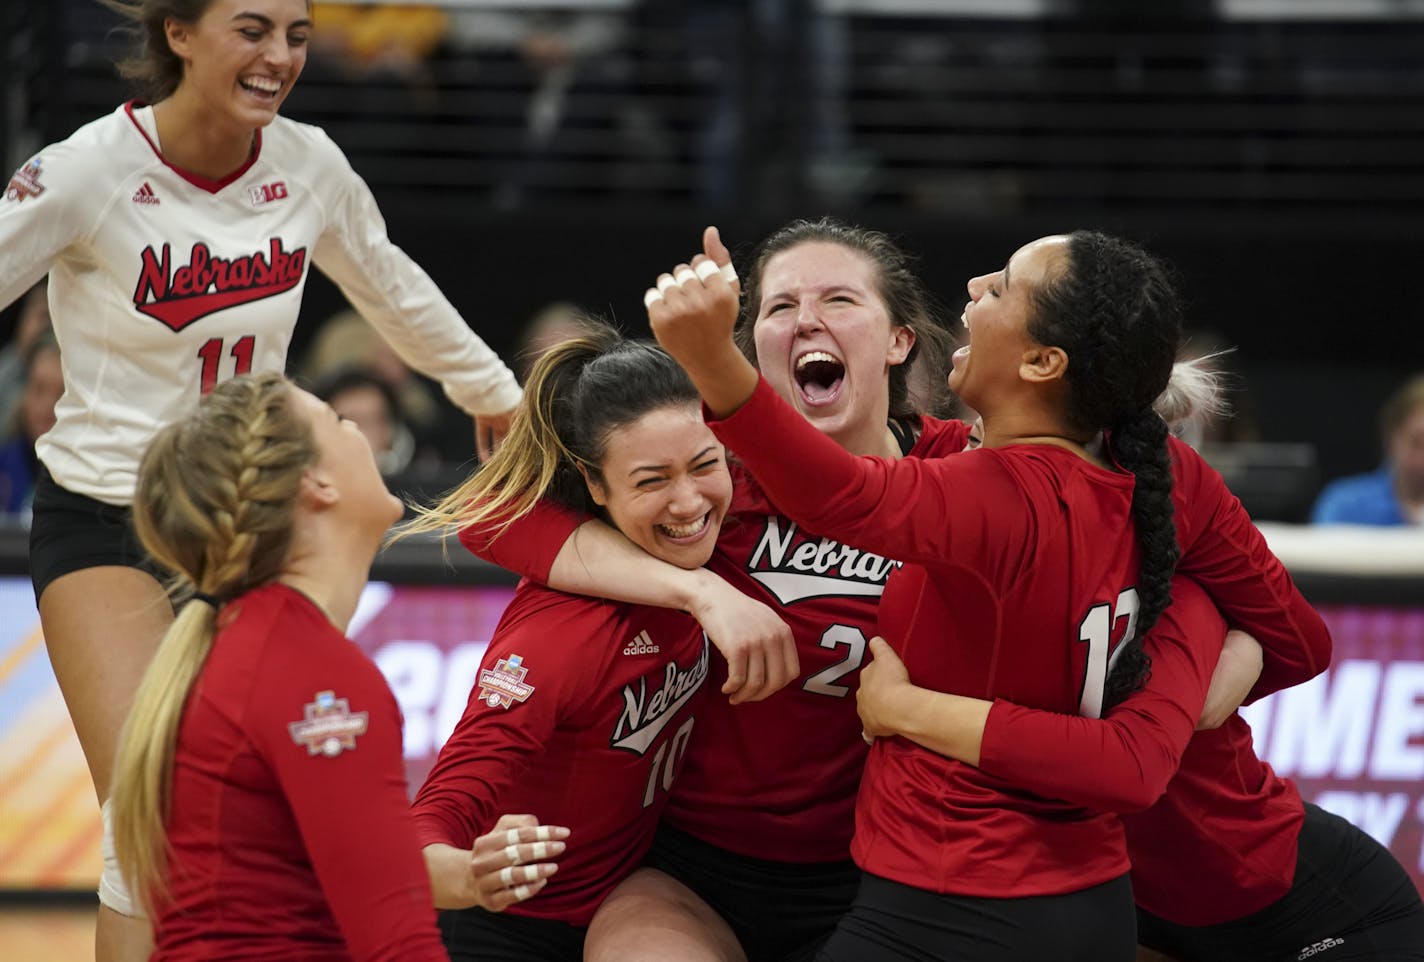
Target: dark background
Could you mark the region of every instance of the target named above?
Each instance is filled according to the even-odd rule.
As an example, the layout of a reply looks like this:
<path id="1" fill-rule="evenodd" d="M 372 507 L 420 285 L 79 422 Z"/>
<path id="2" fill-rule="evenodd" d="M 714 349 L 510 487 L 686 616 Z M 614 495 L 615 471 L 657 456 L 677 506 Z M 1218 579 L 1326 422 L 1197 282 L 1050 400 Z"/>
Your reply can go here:
<path id="1" fill-rule="evenodd" d="M 918 18 L 870 1 L 834 17 L 804 0 L 686 5 L 652 0 L 600 15 L 615 23 L 614 38 L 576 56 L 552 135 L 530 135 L 528 106 L 549 79 L 512 44 L 487 50 L 456 29 L 412 69 L 385 73 L 318 48 L 284 113 L 325 127 L 373 187 L 394 238 L 425 267 L 485 340 L 508 356 L 523 322 L 550 301 L 571 301 L 645 332 L 641 293 L 659 271 L 696 251 L 702 225 L 715 222 L 737 252 L 792 217 L 830 214 L 890 232 L 918 255 L 922 274 L 955 320 L 967 277 L 999 267 L 1020 244 L 1043 234 L 1091 226 L 1133 236 L 1175 263 L 1193 322 L 1237 348 L 1231 361 L 1262 441 L 1313 444 L 1323 480 L 1374 467 L 1380 454 L 1374 414 L 1387 393 L 1424 365 L 1419 315 L 1424 261 L 1424 25 L 1407 4 L 1346 3 L 1312 19 L 1288 15 L 1289 5 L 1257 3 L 1254 16 L 1224 15 L 1225 4 L 1046 0 L 1044 16 L 993 20 L 951 1 Z M 87 0 L 9 0 L 3 15 L 9 47 L 0 155 L 12 166 L 128 96 L 108 65 L 122 47 L 108 14 Z M 314 274 L 293 350 L 296 359 L 321 319 L 342 307 L 340 293 Z M 575 38 L 587 13 L 523 3 L 525 30 Z M 736 133 L 709 147 L 709 118 L 719 118 Z"/>

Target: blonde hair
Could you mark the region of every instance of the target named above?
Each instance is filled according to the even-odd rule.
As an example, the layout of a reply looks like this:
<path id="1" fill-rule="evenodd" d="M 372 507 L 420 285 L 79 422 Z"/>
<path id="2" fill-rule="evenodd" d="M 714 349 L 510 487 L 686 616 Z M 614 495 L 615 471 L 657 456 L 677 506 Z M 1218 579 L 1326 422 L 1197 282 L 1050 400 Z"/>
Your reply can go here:
<path id="1" fill-rule="evenodd" d="M 178 730 L 187 697 L 211 649 L 216 630 L 218 608 L 194 593 L 213 599 L 218 606 L 276 578 L 283 568 L 291 538 L 295 503 L 304 471 L 316 462 L 317 454 L 310 428 L 295 410 L 291 383 L 277 373 L 238 377 L 216 387 L 190 416 L 163 428 L 148 447 L 140 466 L 133 513 L 136 531 L 149 555 L 175 573 L 169 589 L 180 609 L 142 680 L 120 738 L 111 795 L 116 853 L 130 889 L 147 906 L 166 894 L 167 819 Z"/>
<path id="2" fill-rule="evenodd" d="M 698 403 L 697 390 L 674 360 L 652 342 L 626 339 L 612 326 L 590 320 L 587 333 L 555 345 L 535 363 L 509 432 L 491 460 L 433 507 L 413 506 L 418 517 L 400 530 L 397 537 L 419 532 L 439 531 L 446 535 L 470 525 L 495 524 L 496 537 L 546 496 L 568 507 L 596 514 L 601 513 L 588 494 L 586 477 L 600 484 L 607 439 L 613 431 L 665 406 Z"/>
<path id="3" fill-rule="evenodd" d="M 1191 427 L 1204 421 L 1227 415 L 1231 409 L 1222 392 L 1222 374 L 1213 361 L 1227 352 L 1223 351 L 1198 357 L 1179 360 L 1174 363 L 1166 386 L 1152 405 L 1158 415 L 1172 427 Z"/>

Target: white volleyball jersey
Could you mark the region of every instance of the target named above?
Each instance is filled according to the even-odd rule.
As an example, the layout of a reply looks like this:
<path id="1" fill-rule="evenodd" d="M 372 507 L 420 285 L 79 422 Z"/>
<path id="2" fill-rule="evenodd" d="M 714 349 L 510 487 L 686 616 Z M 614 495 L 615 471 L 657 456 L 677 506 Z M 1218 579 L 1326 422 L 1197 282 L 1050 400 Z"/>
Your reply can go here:
<path id="1" fill-rule="evenodd" d="M 279 117 L 259 132 L 252 160 L 220 182 L 207 180 L 164 163 L 151 110 L 131 102 L 38 153 L 13 176 L 0 203 L 0 305 L 11 303 L 48 271 L 50 308 L 62 353 L 65 391 L 56 408 L 57 424 L 36 444 L 41 459 L 64 488 L 117 505 L 131 503 L 141 453 L 159 428 L 191 411 L 204 391 L 239 372 L 283 370 L 310 263 L 320 268 L 412 367 L 440 381 L 453 402 L 470 413 L 500 413 L 517 405 L 520 391 L 510 370 L 471 330 L 423 270 L 390 241 L 373 196 L 337 146 L 319 129 Z"/>

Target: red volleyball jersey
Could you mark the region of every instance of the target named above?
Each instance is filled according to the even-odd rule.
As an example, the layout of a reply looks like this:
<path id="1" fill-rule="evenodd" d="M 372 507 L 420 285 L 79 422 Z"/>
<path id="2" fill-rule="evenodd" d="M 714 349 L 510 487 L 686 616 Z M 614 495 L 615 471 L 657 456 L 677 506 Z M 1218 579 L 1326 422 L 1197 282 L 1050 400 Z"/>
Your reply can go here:
<path id="1" fill-rule="evenodd" d="M 1030 709 L 1000 700 L 990 710 L 981 745 L 980 768 L 1032 792 L 1108 812 L 1136 811 L 1152 806 L 1168 787 L 1195 727 L 1221 650 L 1227 624 L 1204 591 L 1189 579 L 1178 575 L 1172 583 L 1172 602 L 1143 641 L 1152 659 L 1151 673 L 1144 687 L 1110 710 L 1101 720 Z"/>
<path id="2" fill-rule="evenodd" d="M 773 607 L 793 631 L 802 673 L 795 681 L 763 701 L 734 705 L 715 693 L 700 710 L 698 737 L 692 743 L 663 818 L 681 830 L 726 850 L 769 860 L 805 863 L 848 859 L 855 801 L 866 754 L 854 697 L 869 638 L 875 634 L 879 599 L 887 577 L 899 562 L 809 532 L 778 513 L 756 482 L 733 460 L 735 495 L 709 568 L 743 592 Z M 570 535 L 588 517 L 545 502 L 492 542 L 489 529 L 466 529 L 459 537 L 473 553 L 539 581 L 546 580 L 556 554 Z M 924 418 L 910 457 L 933 458 L 963 450 L 970 427 L 962 422 Z M 727 677 L 726 661 L 714 656 L 710 671 L 709 690 L 719 692 Z"/>
<path id="3" fill-rule="evenodd" d="M 354 960 L 446 960 L 435 923 L 432 898 L 409 810 L 401 751 L 401 722 L 396 702 L 378 668 L 302 594 L 275 583 L 255 590 L 224 606 L 212 650 L 185 706 L 175 753 L 168 837 L 172 852 L 167 875 L 171 898 L 156 914 L 156 962 L 223 959 L 347 962 Z"/>
<path id="4" fill-rule="evenodd" d="M 710 426 L 740 456 L 787 515 L 905 564 L 887 582 L 880 618 L 881 632 L 895 647 L 918 685 L 1063 713 L 1095 713 L 1111 653 L 1135 628 L 1139 558 L 1130 509 L 1132 476 L 1099 468 L 1068 451 L 1043 444 L 984 449 L 938 460 L 855 458 L 806 423 L 762 381 L 753 397 L 731 417 Z M 1121 826 L 1116 817 L 1029 793 L 1002 779 L 898 739 L 879 739 L 870 752 L 857 808 L 853 855 L 864 870 L 931 891 L 994 897 L 1032 896 L 1076 891 L 1124 874 L 1128 866 Z"/>
<path id="5" fill-rule="evenodd" d="M 1298 791 L 1256 756 L 1247 722 L 1235 715 L 1220 728 L 1192 735 L 1174 772 L 1142 733 L 1161 731 L 1201 706 L 1196 689 L 1178 684 L 1179 656 L 1157 644 L 1174 640 L 1170 632 L 1156 632 L 1147 640 L 1155 662 L 1147 686 L 1110 713 L 1106 725 L 995 704 L 986 727 L 980 765 L 1030 789 L 1106 810 L 1133 812 L 1124 817 L 1138 905 L 1180 925 L 1209 925 L 1240 918 L 1269 905 L 1290 890 L 1303 809 Z M 1174 604 L 1162 618 L 1190 648 L 1199 648 L 1221 632 L 1198 611 L 1208 597 L 1232 625 L 1253 634 L 1266 649 L 1265 668 L 1251 695 L 1255 698 L 1307 680 L 1327 667 L 1332 647 L 1327 626 L 1302 595 L 1218 473 L 1188 446 L 1173 438 L 1174 502 L 1182 556 L 1177 571 L 1190 573 L 1210 595 L 1202 596 L 1180 575 L 1174 583 Z M 1145 811 L 1135 811 L 1160 794 L 1162 798 Z"/>
<path id="6" fill-rule="evenodd" d="M 1162 799 L 1148 810 L 1125 817 L 1137 903 L 1154 914 L 1181 925 L 1209 925 L 1241 918 L 1269 905 L 1290 890 L 1296 866 L 1297 842 L 1305 811 L 1298 790 L 1256 755 L 1249 726 L 1238 714 L 1216 730 L 1195 733 Z M 1207 590 L 1230 624 L 1251 633 L 1265 648 L 1264 668 L 1249 701 L 1301 683 L 1324 671 L 1331 659 L 1332 640 L 1324 620 L 1304 598 L 1222 478 L 1189 446 L 1173 437 L 1174 500 L 1182 557 L 1177 570 L 1188 573 Z M 1212 879 L 1206 886 L 1192 879 Z"/>
<path id="7" fill-rule="evenodd" d="M 416 797 L 414 809 L 421 845 L 443 843 L 467 849 L 504 814 L 534 814 L 542 823 L 568 826 L 571 832 L 557 872 L 539 894 L 506 912 L 586 926 L 609 891 L 638 865 L 648 848 L 689 744 L 702 735 L 696 719 L 707 687 L 708 647 L 693 619 L 680 612 L 567 595 L 526 581 L 520 584 L 489 645 L 465 712 Z"/>
<path id="8" fill-rule="evenodd" d="M 773 607 L 792 629 L 800 665 L 800 677 L 761 702 L 733 705 L 721 696 L 712 698 L 704 710 L 707 723 L 691 750 L 665 816 L 670 824 L 704 841 L 739 854 L 785 862 L 823 862 L 849 859 L 856 797 L 867 752 L 854 697 L 869 639 L 877 633 L 877 611 L 885 581 L 900 562 L 808 531 L 777 512 L 758 484 L 736 465 L 737 492 L 709 568 L 744 593 Z M 969 434 L 967 424 L 925 418 L 910 458 L 932 458 L 962 450 Z M 713 659 L 712 684 L 719 691 L 727 676 L 725 661 Z"/>

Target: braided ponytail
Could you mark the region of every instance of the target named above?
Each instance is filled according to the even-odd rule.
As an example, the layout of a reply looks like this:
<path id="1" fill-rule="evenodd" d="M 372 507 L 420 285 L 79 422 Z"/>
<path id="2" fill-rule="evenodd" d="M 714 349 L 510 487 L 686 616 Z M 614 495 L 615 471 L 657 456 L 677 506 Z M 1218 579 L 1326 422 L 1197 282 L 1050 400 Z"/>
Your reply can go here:
<path id="1" fill-rule="evenodd" d="M 146 905 L 165 894 L 166 822 L 177 733 L 186 700 L 213 644 L 219 605 L 276 578 L 284 564 L 291 537 L 293 511 L 303 472 L 317 461 L 311 431 L 291 407 L 291 385 L 280 375 L 268 373 L 237 378 L 217 386 L 193 415 L 158 432 L 141 462 L 133 512 L 135 528 L 149 555 L 175 573 L 169 591 L 182 605 L 142 680 L 120 738 L 112 792 L 116 852 L 131 890 Z"/>
<path id="2" fill-rule="evenodd" d="M 1125 640 L 1114 658 L 1105 693 L 1109 705 L 1140 687 L 1150 673 L 1150 660 L 1140 641 L 1170 602 L 1170 583 L 1179 553 L 1173 516 L 1172 476 L 1167 444 L 1167 425 L 1151 406 L 1169 385 L 1182 328 L 1181 308 L 1165 266 L 1145 250 L 1121 239 L 1088 230 L 1069 234 L 1067 266 L 1036 291 L 1029 332 L 1039 343 L 1060 346 L 1070 358 L 1066 372 L 1070 424 L 1084 435 L 1106 430 L 1109 448 L 1118 464 L 1136 476 L 1131 510 L 1141 554 L 1139 585 L 1140 604 L 1135 636 Z M 1205 400 L 1206 390 L 1193 392 Z"/>
<path id="3" fill-rule="evenodd" d="M 1107 679 L 1104 701 L 1106 707 L 1115 704 L 1145 684 L 1150 672 L 1150 657 L 1140 643 L 1170 603 L 1170 587 L 1179 553 L 1172 498 L 1173 476 L 1166 442 L 1168 425 L 1149 407 L 1124 420 L 1108 433 L 1109 447 L 1118 464 L 1136 475 L 1131 507 L 1141 554 L 1138 587 L 1140 603 L 1135 636 L 1125 640 Z"/>

